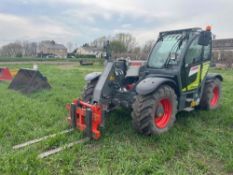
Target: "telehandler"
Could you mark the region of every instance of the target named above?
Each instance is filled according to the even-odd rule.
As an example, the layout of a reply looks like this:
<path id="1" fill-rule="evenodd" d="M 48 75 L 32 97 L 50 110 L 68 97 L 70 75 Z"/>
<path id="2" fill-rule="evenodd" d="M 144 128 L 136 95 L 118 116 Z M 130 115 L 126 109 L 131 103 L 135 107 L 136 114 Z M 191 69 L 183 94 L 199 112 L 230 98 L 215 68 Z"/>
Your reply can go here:
<path id="1" fill-rule="evenodd" d="M 203 109 L 210 110 L 218 107 L 221 94 L 221 84 L 223 77 L 219 74 L 212 74 L 208 73 L 212 55 L 212 37 L 211 28 L 208 26 L 205 31 L 200 28 L 194 28 L 161 32 L 155 44 L 148 57 L 147 61 L 133 61 L 122 59 L 113 60 L 111 56 L 111 50 L 109 42 L 106 46 L 106 60 L 104 72 L 94 72 L 86 75 L 85 79 L 87 83 L 81 98 L 73 100 L 73 103 L 66 105 L 69 112 L 68 120 L 72 128 L 59 133 L 32 140 L 12 147 L 18 149 L 41 141 L 55 136 L 59 134 L 64 134 L 72 131 L 77 128 L 84 132 L 85 138 L 45 152 L 40 154 L 38 158 L 43 158 L 61 151 L 74 145 L 86 142 L 91 139 L 99 139 L 101 135 L 101 129 L 104 125 L 107 114 L 111 111 L 120 106 L 131 109 L 132 123 L 136 131 L 145 135 L 154 135 L 163 133 L 169 130 L 173 125 L 175 121 L 177 112 L 182 111 L 190 111 L 196 109 Z"/>
<path id="2" fill-rule="evenodd" d="M 140 61 L 129 61 L 121 59 L 115 60 L 111 58 L 109 44 L 107 45 L 106 58 L 107 62 L 103 73 L 95 72 L 88 74 L 85 78 L 87 84 L 81 99 L 75 99 L 68 108 L 70 112 L 69 121 L 73 128 L 77 128 L 84 132 L 89 138 L 99 139 L 101 135 L 100 127 L 104 125 L 105 118 L 108 112 L 120 106 L 132 109 L 132 124 L 136 131 L 145 135 L 149 135 L 160 134 L 169 130 L 173 125 L 175 121 L 177 112 L 182 111 L 190 111 L 199 108 L 208 110 L 217 108 L 219 105 L 219 101 L 221 94 L 221 83 L 224 79 L 221 75 L 208 73 L 212 55 L 212 38 L 211 27 L 208 25 L 205 31 L 200 28 L 194 28 L 161 32 L 153 48 L 150 53 L 146 62 Z"/>

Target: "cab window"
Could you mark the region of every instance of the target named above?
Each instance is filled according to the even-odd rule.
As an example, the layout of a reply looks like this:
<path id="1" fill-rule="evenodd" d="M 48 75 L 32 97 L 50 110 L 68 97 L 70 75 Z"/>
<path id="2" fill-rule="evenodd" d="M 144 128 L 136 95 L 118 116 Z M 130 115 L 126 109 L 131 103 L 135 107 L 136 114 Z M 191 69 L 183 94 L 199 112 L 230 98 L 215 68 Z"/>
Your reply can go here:
<path id="1" fill-rule="evenodd" d="M 194 62 L 194 61 L 196 62 L 200 60 L 201 58 L 202 46 L 198 44 L 198 37 L 196 37 L 191 44 L 186 54 L 186 59 L 185 57 L 186 63 L 186 64 L 190 64 Z"/>

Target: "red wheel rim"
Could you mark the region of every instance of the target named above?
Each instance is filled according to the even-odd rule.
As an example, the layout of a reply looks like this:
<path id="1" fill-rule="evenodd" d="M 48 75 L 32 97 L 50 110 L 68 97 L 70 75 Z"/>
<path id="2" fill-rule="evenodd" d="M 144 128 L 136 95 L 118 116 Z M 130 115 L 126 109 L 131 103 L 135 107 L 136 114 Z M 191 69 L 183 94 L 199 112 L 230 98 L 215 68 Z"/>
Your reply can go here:
<path id="1" fill-rule="evenodd" d="M 155 125 L 159 128 L 165 128 L 169 122 L 172 114 L 172 105 L 169 99 L 163 99 L 159 101 L 161 102 L 160 103 L 163 109 L 163 114 L 159 116 L 155 115 L 154 122 Z"/>
<path id="2" fill-rule="evenodd" d="M 218 103 L 219 95 L 219 89 L 216 85 L 213 89 L 213 96 L 210 101 L 210 105 L 213 107 Z"/>

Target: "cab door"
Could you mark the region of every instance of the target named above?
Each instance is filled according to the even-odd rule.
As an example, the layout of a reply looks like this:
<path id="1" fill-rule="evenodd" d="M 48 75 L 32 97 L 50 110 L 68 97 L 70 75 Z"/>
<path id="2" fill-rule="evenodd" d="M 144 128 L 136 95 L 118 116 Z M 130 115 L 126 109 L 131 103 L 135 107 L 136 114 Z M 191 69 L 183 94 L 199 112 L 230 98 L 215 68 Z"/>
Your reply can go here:
<path id="1" fill-rule="evenodd" d="M 189 46 L 185 55 L 183 68 L 181 72 L 182 72 L 182 92 L 194 90 L 198 88 L 200 84 L 201 80 L 202 63 L 203 57 L 202 59 L 203 46 L 198 44 L 198 35 L 197 37 L 193 39 L 193 40 Z"/>

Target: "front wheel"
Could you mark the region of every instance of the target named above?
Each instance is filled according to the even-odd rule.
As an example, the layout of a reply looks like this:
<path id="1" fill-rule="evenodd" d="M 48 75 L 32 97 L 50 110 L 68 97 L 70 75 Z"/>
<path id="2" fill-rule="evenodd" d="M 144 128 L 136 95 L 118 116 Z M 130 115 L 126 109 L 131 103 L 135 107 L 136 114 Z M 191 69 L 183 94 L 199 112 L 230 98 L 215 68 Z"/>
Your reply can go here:
<path id="1" fill-rule="evenodd" d="M 174 91 L 170 86 L 165 85 L 163 86 L 162 86 L 152 94 L 151 94 L 144 96 L 139 95 L 135 97 L 137 98 L 133 104 L 132 119 L 133 126 L 138 132 L 147 135 L 160 134 L 164 132 L 165 132 L 172 127 L 174 123 L 176 118 L 175 116 L 177 112 L 177 97 Z"/>

